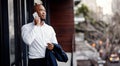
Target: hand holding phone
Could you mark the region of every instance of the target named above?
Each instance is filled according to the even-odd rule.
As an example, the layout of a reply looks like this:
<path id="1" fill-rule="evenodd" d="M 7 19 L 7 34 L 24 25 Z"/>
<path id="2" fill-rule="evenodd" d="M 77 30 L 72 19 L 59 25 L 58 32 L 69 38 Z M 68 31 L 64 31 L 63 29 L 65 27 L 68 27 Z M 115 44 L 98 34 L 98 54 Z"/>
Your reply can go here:
<path id="1" fill-rule="evenodd" d="M 33 16 L 34 18 L 39 17 L 36 11 L 35 13 L 34 11 Z"/>
<path id="2" fill-rule="evenodd" d="M 40 19 L 40 18 L 37 13 L 38 12 L 34 12 L 33 14 L 35 25 L 40 25 L 41 20 Z"/>

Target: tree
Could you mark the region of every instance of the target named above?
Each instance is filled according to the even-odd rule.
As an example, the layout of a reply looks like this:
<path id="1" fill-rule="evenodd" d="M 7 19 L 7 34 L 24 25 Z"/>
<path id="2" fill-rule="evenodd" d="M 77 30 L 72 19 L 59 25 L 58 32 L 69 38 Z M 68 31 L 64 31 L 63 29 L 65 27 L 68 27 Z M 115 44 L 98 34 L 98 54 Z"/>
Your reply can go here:
<path id="1" fill-rule="evenodd" d="M 78 8 L 75 14 L 77 16 L 81 15 L 82 13 L 83 15 L 83 16 L 85 19 L 85 21 L 87 25 L 85 25 L 78 23 L 78 25 L 75 25 L 78 27 L 76 29 L 79 31 L 78 29 L 80 28 L 84 28 L 82 29 L 83 31 L 86 27 L 87 29 L 87 26 L 92 26 L 96 31 L 96 33 L 98 33 L 96 37 L 96 35 L 93 35 L 89 33 L 90 32 L 85 30 L 85 34 L 87 34 L 85 36 L 86 40 L 91 41 L 95 41 L 93 40 L 95 39 L 90 37 L 95 37 L 97 39 L 101 39 L 101 38 L 97 36 L 102 35 L 100 36 L 103 38 L 105 30 L 107 26 L 105 23 L 106 22 L 101 21 L 97 21 L 96 18 L 91 17 L 97 14 L 95 13 L 94 12 L 89 10 L 89 9 L 85 4 L 81 4 L 81 7 Z M 91 29 L 90 27 L 89 29 Z M 91 15 L 91 13 L 92 13 L 92 14 Z M 82 27 L 83 26 L 85 27 Z M 89 36 L 89 37 L 88 38 L 88 36 Z"/>
<path id="2" fill-rule="evenodd" d="M 113 14 L 112 22 L 109 26 L 109 32 L 110 40 L 112 44 L 120 44 L 120 38 L 119 40 L 120 36 L 120 0 L 114 0 L 112 3 L 112 9 L 114 16 Z"/>
<path id="3" fill-rule="evenodd" d="M 88 7 L 84 4 L 82 4 L 81 7 L 78 8 L 75 15 L 78 16 L 81 14 L 83 14 L 83 15 L 85 19 L 86 22 L 88 15 L 89 11 Z"/>

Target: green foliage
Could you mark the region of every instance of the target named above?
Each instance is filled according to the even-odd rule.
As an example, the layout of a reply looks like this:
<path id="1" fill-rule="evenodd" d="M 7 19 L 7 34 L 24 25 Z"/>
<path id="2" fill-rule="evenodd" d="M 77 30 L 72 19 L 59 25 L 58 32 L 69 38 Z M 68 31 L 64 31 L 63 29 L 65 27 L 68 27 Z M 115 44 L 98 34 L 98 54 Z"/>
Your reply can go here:
<path id="1" fill-rule="evenodd" d="M 89 11 L 88 7 L 84 4 L 82 4 L 81 7 L 80 6 L 76 12 L 76 16 L 77 16 L 82 13 L 84 17 L 87 16 L 88 16 Z"/>

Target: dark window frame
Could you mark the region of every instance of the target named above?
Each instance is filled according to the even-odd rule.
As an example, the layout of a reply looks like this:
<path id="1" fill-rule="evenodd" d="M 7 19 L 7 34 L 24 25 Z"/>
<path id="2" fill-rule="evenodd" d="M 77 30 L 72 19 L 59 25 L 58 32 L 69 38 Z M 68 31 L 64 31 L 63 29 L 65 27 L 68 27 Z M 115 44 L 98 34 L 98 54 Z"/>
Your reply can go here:
<path id="1" fill-rule="evenodd" d="M 0 35 L 2 36 L 0 36 L 1 40 L 0 47 L 1 45 L 1 64 L 0 65 L 9 66 L 10 64 L 9 50 L 9 31 L 8 18 L 8 0 L 0 0 L 0 14 L 1 18 L 0 16 L 0 21 L 1 27 L 0 25 L 1 33 Z"/>

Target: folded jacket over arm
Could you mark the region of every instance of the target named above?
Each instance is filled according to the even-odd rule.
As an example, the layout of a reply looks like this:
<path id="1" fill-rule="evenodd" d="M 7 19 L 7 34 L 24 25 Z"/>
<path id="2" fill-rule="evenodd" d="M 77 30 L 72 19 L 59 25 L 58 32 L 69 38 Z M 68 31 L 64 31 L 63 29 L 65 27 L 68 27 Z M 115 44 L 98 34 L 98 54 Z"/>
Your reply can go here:
<path id="1" fill-rule="evenodd" d="M 46 49 L 46 55 L 45 55 L 47 62 L 47 66 L 58 66 L 56 60 L 56 59 L 61 62 L 67 62 L 68 60 L 68 59 L 67 55 L 59 44 L 56 44 L 52 43 L 54 44 L 54 48 L 53 51 L 52 51 L 48 49 Z"/>

